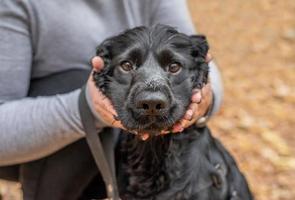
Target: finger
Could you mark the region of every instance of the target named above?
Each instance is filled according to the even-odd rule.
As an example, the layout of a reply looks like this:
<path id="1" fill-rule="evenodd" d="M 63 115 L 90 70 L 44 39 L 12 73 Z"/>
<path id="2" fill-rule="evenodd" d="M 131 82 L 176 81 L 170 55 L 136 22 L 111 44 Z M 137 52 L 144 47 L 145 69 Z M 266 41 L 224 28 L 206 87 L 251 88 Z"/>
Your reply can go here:
<path id="1" fill-rule="evenodd" d="M 207 84 L 203 86 L 201 90 L 201 94 L 205 96 L 205 98 L 211 88 L 210 84 Z"/>
<path id="2" fill-rule="evenodd" d="M 144 133 L 140 135 L 140 137 L 142 141 L 146 141 L 149 137 L 149 134 L 148 133 Z"/>
<path id="3" fill-rule="evenodd" d="M 160 134 L 163 135 L 169 134 L 171 131 L 169 130 L 162 130 Z"/>
<path id="4" fill-rule="evenodd" d="M 202 99 L 201 103 L 200 103 L 200 107 L 202 107 L 211 104 L 211 103 L 213 96 L 212 89 L 210 84 L 206 84 L 202 89 L 201 91 Z M 202 103 L 203 106 L 201 106 Z"/>
<path id="5" fill-rule="evenodd" d="M 201 90 L 195 89 L 193 92 L 191 99 L 192 102 L 195 103 L 200 103 L 202 99 L 202 94 Z"/>
<path id="6" fill-rule="evenodd" d="M 193 116 L 191 121 L 196 121 L 200 118 L 205 115 L 211 102 L 210 97 L 207 96 L 209 95 L 204 95 L 204 97 L 201 103 L 199 104 L 195 104 L 198 106 L 195 109 Z"/>
<path id="7" fill-rule="evenodd" d="M 107 102 L 103 102 L 103 100 L 97 100 L 99 99 L 95 99 L 93 105 L 95 110 L 100 113 L 107 113 L 111 115 L 112 116 L 117 116 L 117 113 L 113 107 L 111 103 Z M 106 100 L 104 100 L 104 101 L 108 101 Z"/>
<path id="8" fill-rule="evenodd" d="M 99 104 L 95 104 L 95 109 L 100 111 L 101 112 L 106 112 L 113 116 L 118 116 L 117 112 L 116 111 L 112 105 L 107 103 L 97 103 Z"/>
<path id="9" fill-rule="evenodd" d="M 181 123 L 179 122 L 177 122 L 177 123 L 173 125 L 172 132 L 175 133 L 182 132 L 184 129 Z"/>
<path id="10" fill-rule="evenodd" d="M 103 110 L 112 114 L 113 115 L 117 115 L 117 113 L 114 108 L 113 105 L 109 99 L 99 90 L 96 91 L 98 92 L 94 95 L 96 95 L 94 99 L 94 104 L 96 109 Z"/>
<path id="11" fill-rule="evenodd" d="M 111 114 L 107 111 L 100 110 L 99 113 L 100 118 L 104 120 L 103 121 L 107 124 L 112 126 L 113 127 L 120 128 L 125 130 L 127 129 L 123 126 L 121 121 L 116 118 L 118 117 L 113 117 L 115 116 Z"/>
<path id="12" fill-rule="evenodd" d="M 184 119 L 180 120 L 181 127 L 184 129 L 182 131 L 186 128 L 190 126 L 191 124 L 191 122 L 189 120 Z"/>
<path id="13" fill-rule="evenodd" d="M 193 120 L 187 120 L 183 119 L 179 122 L 181 123 L 183 128 L 185 129 L 189 127 L 195 123 L 200 117 L 200 115 L 198 111 L 196 111 L 192 119 Z"/>
<path id="14" fill-rule="evenodd" d="M 186 112 L 183 118 L 187 120 L 191 120 L 194 114 L 194 110 L 193 110 L 189 108 Z"/>
<path id="15" fill-rule="evenodd" d="M 103 59 L 101 57 L 97 56 L 95 56 L 94 58 L 93 56 L 91 63 L 92 61 L 92 66 L 94 70 L 99 72 L 103 67 L 104 65 Z"/>
<path id="16" fill-rule="evenodd" d="M 202 99 L 207 97 L 208 95 L 208 93 L 210 93 L 212 89 L 211 88 L 211 84 L 209 83 L 205 84 L 207 85 L 203 85 L 205 86 L 201 88 L 203 89 L 194 89 L 192 94 L 191 101 L 194 103 L 199 103 L 197 104 L 201 103 Z"/>
<path id="17" fill-rule="evenodd" d="M 127 129 L 123 126 L 122 122 L 115 119 L 114 120 L 112 124 L 114 127 L 119 128 L 125 130 Z"/>
<path id="18" fill-rule="evenodd" d="M 184 116 L 183 119 L 190 121 L 193 119 L 198 111 L 199 104 L 193 103 L 192 102 L 189 106 L 189 107 Z"/>
<path id="19" fill-rule="evenodd" d="M 184 116 L 180 121 L 181 122 L 176 123 L 173 128 L 173 132 L 179 132 L 183 131 L 183 129 L 187 127 L 191 120 L 193 120 L 198 112 L 197 113 L 198 106 L 199 105 L 195 103 L 191 103 L 189 106 L 189 107 Z"/>

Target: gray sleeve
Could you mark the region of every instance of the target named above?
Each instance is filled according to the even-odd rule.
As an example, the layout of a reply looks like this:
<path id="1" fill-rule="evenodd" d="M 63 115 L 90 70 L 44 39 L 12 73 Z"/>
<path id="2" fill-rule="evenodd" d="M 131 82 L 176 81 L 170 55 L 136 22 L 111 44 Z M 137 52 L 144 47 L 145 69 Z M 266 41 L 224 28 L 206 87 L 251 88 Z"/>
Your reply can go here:
<path id="1" fill-rule="evenodd" d="M 24 98 L 27 94 L 30 80 L 32 57 L 32 51 L 29 27 L 26 11 L 22 5 L 24 1 L 0 0 L 0 166 L 14 164 L 33 160 L 45 156 L 54 152 L 75 141 L 84 136 L 80 119 L 78 108 L 78 98 L 80 90 L 75 91 L 67 94 L 48 97 L 30 98 Z"/>
<path id="2" fill-rule="evenodd" d="M 154 11 L 151 16 L 151 24 L 159 24 L 157 23 L 166 24 L 175 27 L 180 31 L 189 34 L 195 34 L 196 32 L 188 9 L 186 0 L 164 0 L 160 1 L 154 1 L 153 9 Z M 212 86 L 214 99 L 210 114 L 211 115 L 217 112 L 220 108 L 222 102 L 223 92 L 223 86 L 221 77 L 217 65 L 213 62 L 209 63 L 210 69 L 210 74 L 209 74 Z"/>
<path id="3" fill-rule="evenodd" d="M 67 94 L 48 97 L 28 98 L 24 98 L 20 100 L 10 101 L 0 105 L 0 166 L 25 162 L 40 158 L 50 154 L 79 139 L 84 136 L 84 132 L 83 132 L 78 109 L 78 98 L 80 90 L 75 91 Z"/>

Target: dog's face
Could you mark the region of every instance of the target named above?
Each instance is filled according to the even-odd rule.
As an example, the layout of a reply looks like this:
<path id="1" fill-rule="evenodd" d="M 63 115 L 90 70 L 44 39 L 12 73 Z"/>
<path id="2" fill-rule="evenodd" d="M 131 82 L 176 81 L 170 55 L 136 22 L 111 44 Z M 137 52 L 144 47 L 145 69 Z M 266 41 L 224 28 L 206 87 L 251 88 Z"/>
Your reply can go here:
<path id="1" fill-rule="evenodd" d="M 97 86 L 110 98 L 118 114 L 118 118 L 127 129 L 141 133 L 146 132 L 153 134 L 157 134 L 162 130 L 170 127 L 183 116 L 190 102 L 193 87 L 201 88 L 207 82 L 208 68 L 205 59 L 208 49 L 208 45 L 204 36 L 189 36 L 178 32 L 173 28 L 162 25 L 158 25 L 150 28 L 140 27 L 129 30 L 117 36 L 105 40 L 97 49 L 97 55 L 101 56 L 104 60 L 105 66 L 102 72 L 98 73 L 95 72 L 93 76 Z"/>

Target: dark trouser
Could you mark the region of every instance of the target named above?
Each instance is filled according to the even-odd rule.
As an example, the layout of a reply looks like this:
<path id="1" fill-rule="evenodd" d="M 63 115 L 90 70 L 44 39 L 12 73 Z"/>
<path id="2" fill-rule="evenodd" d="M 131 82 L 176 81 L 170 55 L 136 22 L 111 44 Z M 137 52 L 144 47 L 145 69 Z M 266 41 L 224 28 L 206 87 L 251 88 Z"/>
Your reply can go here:
<path id="1" fill-rule="evenodd" d="M 15 166 L 4 167 L 0 167 L 0 178 L 8 180 L 19 181 L 22 185 L 24 196 L 24 200 L 69 200 L 97 198 L 102 198 L 104 191 L 97 191 L 101 188 L 104 189 L 104 185 L 101 179 L 97 168 L 85 140 L 83 139 L 45 158 L 35 161 Z M 92 191 L 92 187 L 95 187 L 95 191 Z"/>
<path id="2" fill-rule="evenodd" d="M 100 177 L 98 169 L 93 159 L 85 139 L 82 139 L 47 157 L 39 160 L 14 166 L 0 167 L 0 179 L 12 180 L 21 182 L 24 195 L 24 200 L 69 200 L 101 198 L 101 194 L 104 194 L 104 184 Z M 32 81 L 29 96 L 36 96 L 62 94 L 71 91 L 84 85 L 89 75 L 89 71 L 74 70 L 69 72 L 65 72 L 37 80 Z"/>
<path id="3" fill-rule="evenodd" d="M 18 181 L 19 179 L 19 175 L 20 165 L 13 165 L 15 166 L 0 167 L 0 179 L 3 179 L 11 181 Z"/>

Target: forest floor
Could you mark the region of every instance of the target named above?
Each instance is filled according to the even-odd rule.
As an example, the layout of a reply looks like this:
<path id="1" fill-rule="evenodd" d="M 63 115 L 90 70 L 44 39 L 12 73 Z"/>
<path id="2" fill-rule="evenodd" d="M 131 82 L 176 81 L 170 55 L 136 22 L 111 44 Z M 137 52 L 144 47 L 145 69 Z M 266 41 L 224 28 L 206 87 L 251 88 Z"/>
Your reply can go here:
<path id="1" fill-rule="evenodd" d="M 295 0 L 278 1 L 274 0 L 225 0 L 221 1 L 213 0 L 189 0 L 189 5 L 195 25 L 200 33 L 207 35 L 211 48 L 211 52 L 220 68 L 223 76 L 225 92 L 223 106 L 220 112 L 210 121 L 210 126 L 215 134 L 224 144 L 235 157 L 238 163 L 248 180 L 257 200 L 295 200 L 295 192 L 293 188 L 295 184 L 295 55 Z M 20 200 L 20 185 L 7 182 L 0 182 L 0 192 L 3 200 Z"/>
<path id="2" fill-rule="evenodd" d="M 211 47 L 211 51 L 222 72 L 225 90 L 223 106 L 220 113 L 209 123 L 216 135 L 234 155 L 249 181 L 257 200 L 295 200 L 295 192 L 293 188 L 295 184 L 295 53 L 295 0 L 278 1 L 272 0 L 225 0 L 221 1 L 213 0 L 190 0 L 189 4 L 195 25 L 200 33 L 207 35 Z"/>

